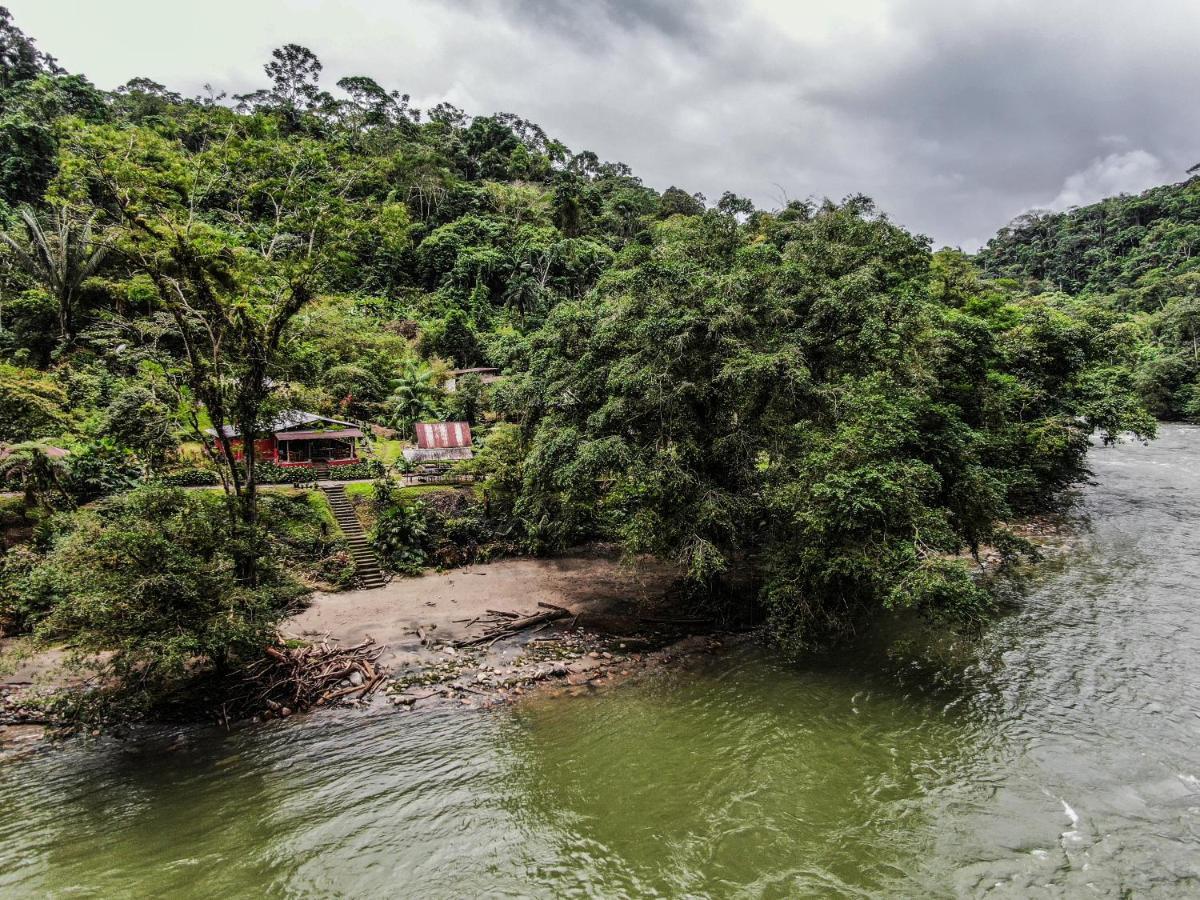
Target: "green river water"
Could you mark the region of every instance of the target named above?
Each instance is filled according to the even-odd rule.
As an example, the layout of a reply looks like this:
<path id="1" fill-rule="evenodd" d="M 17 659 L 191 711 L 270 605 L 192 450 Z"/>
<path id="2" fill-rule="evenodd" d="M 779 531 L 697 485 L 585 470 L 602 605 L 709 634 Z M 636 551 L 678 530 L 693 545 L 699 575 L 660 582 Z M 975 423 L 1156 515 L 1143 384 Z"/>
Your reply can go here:
<path id="1" fill-rule="evenodd" d="M 1083 507 L 1090 526 L 1070 557 L 1042 566 L 1015 606 L 976 641 L 943 646 L 893 632 L 791 667 L 749 650 L 629 682 L 593 697 L 536 701 L 496 712 L 335 712 L 227 734 L 197 731 L 150 736 L 138 742 L 101 739 L 0 764 L 0 895 L 7 897 L 617 897 L 1200 896 L 1200 429 L 1168 426 L 1156 443 L 1095 450 Z"/>

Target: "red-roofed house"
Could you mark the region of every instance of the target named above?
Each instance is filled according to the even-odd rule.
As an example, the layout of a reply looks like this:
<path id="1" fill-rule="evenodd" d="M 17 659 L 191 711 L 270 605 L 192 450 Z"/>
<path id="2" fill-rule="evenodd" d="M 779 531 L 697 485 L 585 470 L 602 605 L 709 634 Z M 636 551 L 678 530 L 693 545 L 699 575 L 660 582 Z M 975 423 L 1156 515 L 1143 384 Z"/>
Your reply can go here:
<path id="1" fill-rule="evenodd" d="M 469 422 L 442 422 L 440 423 L 419 423 L 415 425 L 417 444 L 417 448 L 406 448 L 403 452 L 404 457 L 410 464 L 423 465 L 449 463 L 473 458 L 472 438 Z"/>
<path id="2" fill-rule="evenodd" d="M 283 413 L 268 427 L 269 436 L 258 439 L 255 443 L 258 458 L 282 466 L 298 466 L 318 463 L 332 466 L 359 463 L 358 441 L 364 437 L 362 430 L 353 423 L 329 418 L 310 413 L 292 410 Z M 231 426 L 222 426 L 223 433 L 232 438 L 236 458 L 241 458 L 241 437 L 237 429 Z"/>

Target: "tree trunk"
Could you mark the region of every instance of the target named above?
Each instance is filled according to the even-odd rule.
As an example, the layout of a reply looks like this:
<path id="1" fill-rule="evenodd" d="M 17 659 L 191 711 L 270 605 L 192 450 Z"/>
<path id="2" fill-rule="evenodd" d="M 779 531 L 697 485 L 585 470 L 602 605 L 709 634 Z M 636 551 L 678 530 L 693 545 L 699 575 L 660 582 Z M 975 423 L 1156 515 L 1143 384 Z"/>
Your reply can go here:
<path id="1" fill-rule="evenodd" d="M 254 418 L 240 422 L 243 444 L 243 460 L 245 475 L 238 500 L 241 540 L 236 563 L 238 579 L 249 587 L 257 587 L 259 572 L 259 548 L 256 465 L 257 451 L 256 443 L 257 433 Z"/>
<path id="2" fill-rule="evenodd" d="M 60 337 L 64 345 L 68 346 L 74 343 L 76 330 L 73 312 L 73 299 L 69 294 L 59 298 L 59 315 Z"/>

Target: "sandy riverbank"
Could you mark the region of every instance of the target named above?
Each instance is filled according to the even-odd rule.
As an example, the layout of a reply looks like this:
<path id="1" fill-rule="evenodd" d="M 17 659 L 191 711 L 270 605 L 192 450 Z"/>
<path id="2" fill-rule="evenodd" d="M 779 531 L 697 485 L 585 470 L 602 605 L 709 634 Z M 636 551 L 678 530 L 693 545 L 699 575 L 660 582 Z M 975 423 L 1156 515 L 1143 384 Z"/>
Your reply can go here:
<path id="1" fill-rule="evenodd" d="M 648 559 L 626 566 L 614 555 L 597 552 L 550 559 L 510 559 L 444 572 L 430 572 L 415 578 L 398 578 L 380 589 L 314 594 L 307 609 L 281 625 L 284 636 L 308 640 L 324 639 L 350 646 L 370 637 L 383 651 L 378 661 L 389 671 L 389 683 L 370 701 L 408 707 L 453 701 L 464 705 L 511 700 L 543 682 L 575 686 L 619 677 L 679 654 L 707 648 L 703 640 L 666 649 L 679 632 L 642 621 L 639 616 L 669 615 L 662 605 L 675 576 L 674 568 Z M 15 707 L 24 697 L 79 685 L 82 675 L 64 666 L 66 654 L 59 649 L 22 656 L 20 642 L 0 643 L 0 704 L 5 696 Z M 565 608 L 571 615 L 546 626 L 476 647 L 456 647 L 455 643 L 478 636 L 488 627 L 489 609 L 528 615 L 540 611 L 539 602 Z M 30 726 L 0 725 L 0 743 L 30 736 Z"/>
<path id="2" fill-rule="evenodd" d="M 682 656 L 715 648 L 717 639 L 684 634 L 687 630 L 651 620 L 673 616 L 667 594 L 677 575 L 672 567 L 646 559 L 631 568 L 611 556 L 597 554 L 553 559 L 514 559 L 410 579 L 399 579 L 377 590 L 315 595 L 309 609 L 284 624 L 285 635 L 308 640 L 327 638 L 349 646 L 370 638 L 384 649 L 378 661 L 389 669 L 389 683 L 371 703 L 388 702 L 405 707 L 452 703 L 468 706 L 485 706 L 512 701 L 534 690 L 576 689 L 610 682 Z M 499 620 L 490 610 L 528 615 L 546 611 L 540 603 L 570 611 L 557 621 L 472 647 L 460 643 L 477 637 Z"/>
<path id="3" fill-rule="evenodd" d="M 309 608 L 282 625 L 284 635 L 310 639 L 325 636 L 344 644 L 353 644 L 369 637 L 386 648 L 380 662 L 391 667 L 438 659 L 437 646 L 479 634 L 479 624 L 469 625 L 471 619 L 484 619 L 489 609 L 536 613 L 539 601 L 565 607 L 586 622 L 589 618 L 636 615 L 658 604 L 675 577 L 673 568 L 647 560 L 635 568 L 625 567 L 615 557 L 592 555 L 547 559 L 511 559 L 412 578 L 397 578 L 381 589 L 314 594 Z M 423 645 L 418 628 L 427 635 Z"/>

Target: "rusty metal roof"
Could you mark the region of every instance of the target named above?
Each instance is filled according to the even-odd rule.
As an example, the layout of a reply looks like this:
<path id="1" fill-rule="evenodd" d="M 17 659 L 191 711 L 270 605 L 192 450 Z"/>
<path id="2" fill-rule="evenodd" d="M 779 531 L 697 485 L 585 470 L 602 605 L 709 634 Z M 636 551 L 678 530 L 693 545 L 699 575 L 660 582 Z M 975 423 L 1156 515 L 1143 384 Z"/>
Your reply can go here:
<path id="1" fill-rule="evenodd" d="M 298 431 L 276 432 L 274 436 L 279 441 L 322 439 L 326 438 L 335 439 L 358 438 L 364 437 L 363 432 L 357 428 L 347 428 L 347 429 L 324 431 Z"/>
<path id="2" fill-rule="evenodd" d="M 469 423 L 465 422 L 443 422 L 441 423 L 418 423 L 415 427 L 418 447 L 422 449 L 472 447 L 472 438 Z"/>

